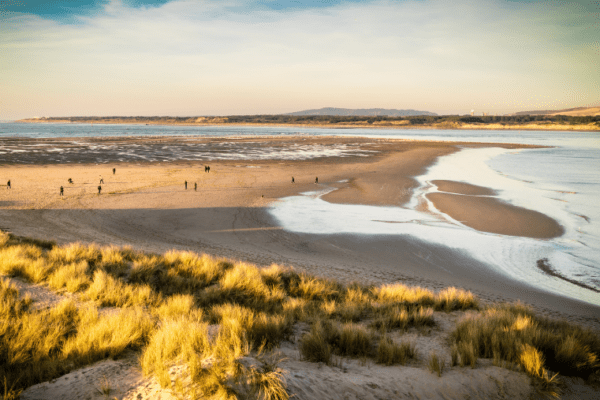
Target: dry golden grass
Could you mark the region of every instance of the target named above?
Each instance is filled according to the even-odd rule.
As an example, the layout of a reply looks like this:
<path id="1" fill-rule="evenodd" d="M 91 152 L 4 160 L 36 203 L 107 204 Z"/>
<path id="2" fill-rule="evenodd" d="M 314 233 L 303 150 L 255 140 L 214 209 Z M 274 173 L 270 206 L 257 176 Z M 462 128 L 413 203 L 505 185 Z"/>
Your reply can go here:
<path id="1" fill-rule="evenodd" d="M 358 357 L 365 358 L 373 355 L 374 351 L 374 344 L 377 337 L 376 333 L 360 325 L 349 323 L 343 325 L 339 331 L 339 336 L 334 343 L 334 351 L 341 356 Z"/>
<path id="2" fill-rule="evenodd" d="M 59 290 L 64 289 L 71 293 L 79 292 L 85 290 L 91 285 L 92 281 L 89 275 L 89 266 L 86 260 L 82 260 L 78 262 L 73 262 L 54 269 L 47 278 L 47 282 L 50 287 L 55 290 Z"/>
<path id="3" fill-rule="evenodd" d="M 567 323 L 553 321 L 535 316 L 531 310 L 519 304 L 513 305 L 497 305 L 460 321 L 452 335 L 453 340 L 457 345 L 461 360 L 461 365 L 474 365 L 474 360 L 479 357 L 493 358 L 496 365 L 518 365 L 533 378 L 535 383 L 547 394 L 553 395 L 557 393 L 557 374 L 552 375 L 549 370 L 569 376 L 588 377 L 599 370 L 600 340 L 593 332 Z"/>
<path id="4" fill-rule="evenodd" d="M 59 246 L 54 248 L 48 252 L 47 257 L 51 263 L 64 264 L 76 263 L 84 260 L 93 265 L 97 263 L 100 259 L 101 255 L 100 249 L 94 245 L 85 245 L 81 243 L 73 243 L 63 246 Z"/>
<path id="5" fill-rule="evenodd" d="M 301 338 L 299 348 L 301 355 L 305 360 L 313 362 L 322 362 L 330 365 L 332 353 L 332 348 L 329 343 L 330 339 L 330 329 L 327 329 L 322 321 L 318 321 L 312 325 L 310 333 L 306 334 Z"/>
<path id="6" fill-rule="evenodd" d="M 2 311 L 0 325 L 0 375 L 10 383 L 9 387 L 19 390 L 36 383 L 55 378 L 79 366 L 110 357 L 118 357 L 127 349 L 139 349 L 144 344 L 153 325 L 140 310 L 123 310 L 109 315 L 99 316 L 97 310 L 91 307 L 80 309 L 71 301 L 65 301 L 47 310 L 33 311 L 29 309 L 29 298 L 19 299 L 17 289 L 3 281 L 0 285 L 0 296 L 2 296 Z"/>
<path id="7" fill-rule="evenodd" d="M 161 296 L 157 294 L 147 285 L 132 285 L 124 283 L 108 274 L 102 270 L 97 270 L 94 274 L 92 283 L 82 296 L 85 299 L 97 301 L 101 307 L 109 306 L 122 307 L 138 305 L 139 306 L 157 306 L 161 301 Z"/>
<path id="8" fill-rule="evenodd" d="M 428 366 L 429 370 L 433 373 L 436 373 L 440 378 L 445 368 L 445 363 L 435 352 L 431 352 L 429 357 L 428 360 Z"/>
<path id="9" fill-rule="evenodd" d="M 428 306 L 433 306 L 435 303 L 435 297 L 432 291 L 419 287 L 411 287 L 401 284 L 394 284 L 390 285 L 384 285 L 378 288 L 374 288 L 373 292 L 378 302 L 385 304 L 387 303 Z"/>
<path id="10" fill-rule="evenodd" d="M 200 297 L 200 301 L 203 306 L 210 306 L 211 304 L 236 303 L 258 310 L 269 312 L 281 311 L 283 302 L 286 297 L 286 293 L 278 287 L 270 287 L 265 284 L 258 268 L 255 266 L 243 263 L 239 263 L 227 270 L 219 280 L 218 285 L 214 285 L 203 291 Z"/>
<path id="11" fill-rule="evenodd" d="M 32 311 L 29 298 L 20 298 L 17 290 L 4 281 L 0 281 L 0 378 L 4 380 L 7 397 L 32 384 L 56 377 L 74 368 L 108 357 L 118 357 L 129 349 L 141 352 L 140 362 L 145 373 L 157 375 L 162 385 L 192 397 L 288 399 L 282 372 L 273 361 L 246 362 L 251 357 L 255 360 L 290 338 L 296 321 L 308 322 L 312 329 L 300 339 L 299 350 L 305 360 L 330 364 L 333 353 L 341 357 L 371 358 L 384 365 L 404 364 L 417 356 L 414 344 L 393 342 L 385 332 L 435 325 L 434 311 L 479 310 L 478 300 L 469 292 L 451 287 L 436 293 L 426 289 L 399 284 L 371 287 L 354 284 L 346 286 L 334 281 L 318 278 L 275 265 L 262 269 L 250 264 L 236 263 L 188 252 L 169 252 L 163 255 L 142 254 L 127 248 L 89 246 L 78 243 L 62 246 L 47 242 L 19 238 L 0 232 L 0 273 L 42 283 L 57 291 L 68 291 L 96 303 L 78 307 L 71 301 L 47 310 Z M 557 378 L 547 371 L 585 377 L 599 371 L 600 339 L 592 332 L 564 323 L 538 318 L 527 308 L 519 304 L 489 307 L 459 322 L 450 340 L 452 365 L 476 367 L 478 358 L 493 358 L 496 365 L 521 366 L 547 394 L 556 393 Z M 174 364 L 185 364 L 190 384 L 185 391 L 180 381 L 173 387 L 168 371 Z M 445 363 L 433 353 L 427 361 L 429 368 L 440 375 Z M 99 314 L 97 306 L 119 307 Z M 219 327 L 208 328 L 211 322 Z"/>
<path id="12" fill-rule="evenodd" d="M 448 312 L 459 310 L 479 309 L 479 301 L 471 292 L 453 287 L 449 287 L 436 294 L 435 299 L 435 310 L 442 310 Z"/>
<path id="13" fill-rule="evenodd" d="M 10 239 L 10 235 L 8 233 L 1 231 L 0 232 L 0 247 L 4 247 L 8 243 Z"/>
<path id="14" fill-rule="evenodd" d="M 342 288 L 339 283 L 326 279 L 313 277 L 306 274 L 301 274 L 299 277 L 299 281 L 295 282 L 288 290 L 289 290 L 290 295 L 304 298 L 308 300 L 334 300 L 339 298 Z"/>
<path id="15" fill-rule="evenodd" d="M 181 317 L 185 317 L 191 320 L 202 321 L 204 314 L 203 310 L 197 307 L 193 296 L 186 294 L 182 294 L 178 295 L 174 295 L 168 298 L 157 307 L 152 310 L 162 319 L 169 319 Z"/>
<path id="16" fill-rule="evenodd" d="M 332 353 L 341 356 L 364 358 L 376 356 L 375 344 L 379 337 L 377 333 L 361 325 L 351 323 L 340 325 L 329 320 L 318 320 L 311 326 L 311 331 L 303 336 L 300 341 L 300 351 L 304 359 L 309 361 L 330 363 Z"/>
<path id="17" fill-rule="evenodd" d="M 282 310 L 284 314 L 297 321 L 305 321 L 309 319 L 315 312 L 315 303 L 302 298 L 297 298 L 289 297 L 284 300 L 282 306 Z"/>
<path id="18" fill-rule="evenodd" d="M 392 284 L 372 289 L 377 301 L 383 304 L 389 303 L 402 304 L 413 306 L 431 307 L 436 310 L 449 312 L 458 310 L 479 309 L 479 304 L 478 300 L 471 292 L 451 287 L 445 289 L 436 294 L 430 290 L 419 287 L 411 287 L 401 284 Z"/>
<path id="19" fill-rule="evenodd" d="M 21 277 L 32 282 L 37 283 L 43 280 L 47 274 L 49 267 L 46 262 L 42 257 L 43 252 L 40 248 L 33 245 L 20 245 L 0 248 L 0 273 L 10 276 Z"/>
<path id="20" fill-rule="evenodd" d="M 376 318 L 371 324 L 372 327 L 383 330 L 406 330 L 412 327 L 416 327 L 433 326 L 435 323 L 433 316 L 434 312 L 432 308 L 416 307 L 408 307 L 400 305 L 387 305 L 376 309 Z"/>
<path id="21" fill-rule="evenodd" d="M 204 283 L 203 287 L 211 285 L 219 280 L 225 272 L 233 267 L 232 263 L 226 260 L 221 259 L 217 259 L 208 255 L 199 255 L 195 253 L 187 251 L 169 251 L 163 256 L 165 261 L 173 271 L 173 273 L 186 279 Z"/>
<path id="22" fill-rule="evenodd" d="M 107 358 L 117 358 L 128 349 L 137 350 L 142 348 L 146 344 L 155 325 L 153 320 L 141 308 L 129 308 L 101 315 L 96 308 L 87 306 L 80 309 L 78 313 L 79 321 L 77 332 L 64 343 L 62 350 L 62 358 L 66 360 L 72 360 L 79 365 L 83 365 Z"/>
<path id="23" fill-rule="evenodd" d="M 410 360 L 416 358 L 416 352 L 414 344 L 404 342 L 399 345 L 395 343 L 392 339 L 384 335 L 379 341 L 377 348 L 377 353 L 375 359 L 377 363 L 388 365 L 393 365 L 397 364 L 404 365 Z"/>
<path id="24" fill-rule="evenodd" d="M 175 319 L 164 320 L 160 327 L 153 334 L 148 345 L 144 350 L 140 359 L 140 363 L 145 374 L 155 374 L 158 378 L 161 386 L 170 388 L 172 383 L 168 371 L 169 367 L 177 362 L 186 363 L 193 369 L 210 352 L 210 347 L 207 324 L 194 319 L 189 319 L 181 316 Z"/>

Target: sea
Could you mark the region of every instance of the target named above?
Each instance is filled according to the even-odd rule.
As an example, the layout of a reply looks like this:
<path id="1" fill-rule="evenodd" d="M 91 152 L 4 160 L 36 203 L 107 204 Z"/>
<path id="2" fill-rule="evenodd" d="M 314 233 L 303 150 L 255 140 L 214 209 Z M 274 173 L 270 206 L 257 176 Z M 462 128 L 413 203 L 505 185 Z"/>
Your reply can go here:
<path id="1" fill-rule="evenodd" d="M 259 150 L 228 145 L 210 153 L 194 142 L 186 146 L 186 140 L 197 137 L 334 136 L 487 143 L 512 143 L 546 146 L 542 148 L 504 149 L 499 147 L 465 148 L 453 154 L 439 158 L 423 175 L 416 177 L 421 186 L 414 191 L 411 201 L 403 207 L 388 207 L 330 204 L 320 197 L 334 189 L 325 185 L 319 190 L 281 199 L 270 206 L 269 211 L 284 229 L 294 232 L 315 234 L 392 235 L 406 235 L 465 253 L 511 278 L 543 290 L 600 306 L 600 132 L 456 130 L 342 129 L 279 127 L 120 125 L 0 123 L 0 164 L 15 162 L 15 158 L 27 164 L 28 155 L 47 156 L 49 162 L 68 162 L 71 152 L 89 152 L 95 154 L 97 163 L 106 162 L 108 153 L 122 161 L 163 161 L 221 159 L 250 161 L 254 159 L 307 159 L 321 157 L 370 156 L 357 147 L 347 146 L 324 147 L 299 144 L 288 148 L 262 146 Z M 425 194 L 438 191 L 433 180 L 453 180 L 491 188 L 502 201 L 546 214 L 560 223 L 565 231 L 562 236 L 551 239 L 534 239 L 481 232 L 468 227 L 435 209 L 430 202 L 430 213 L 419 211 L 418 202 L 428 201 Z M 142 143 L 104 144 L 97 138 L 142 137 L 157 137 L 162 136 L 182 136 L 177 149 L 146 147 Z M 43 139 L 38 142 L 29 139 Z"/>

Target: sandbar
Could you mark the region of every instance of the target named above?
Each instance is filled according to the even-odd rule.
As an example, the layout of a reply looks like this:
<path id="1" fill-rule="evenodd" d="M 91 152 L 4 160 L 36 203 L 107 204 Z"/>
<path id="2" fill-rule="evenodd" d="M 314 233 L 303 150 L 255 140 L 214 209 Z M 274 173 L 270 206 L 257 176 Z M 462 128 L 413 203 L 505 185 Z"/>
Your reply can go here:
<path id="1" fill-rule="evenodd" d="M 481 231 L 513 236 L 518 236 L 542 239 L 548 239 L 560 236 L 564 233 L 564 228 L 553 219 L 539 212 L 512 205 L 492 197 L 473 196 L 444 193 L 431 193 L 426 196 L 434 205 L 437 209 L 465 225 Z"/>
<path id="2" fill-rule="evenodd" d="M 461 194 L 468 195 L 474 195 L 493 196 L 497 194 L 495 190 L 488 188 L 476 185 L 466 183 L 447 180 L 434 180 L 430 182 L 435 185 L 439 191 L 444 192 Z"/>

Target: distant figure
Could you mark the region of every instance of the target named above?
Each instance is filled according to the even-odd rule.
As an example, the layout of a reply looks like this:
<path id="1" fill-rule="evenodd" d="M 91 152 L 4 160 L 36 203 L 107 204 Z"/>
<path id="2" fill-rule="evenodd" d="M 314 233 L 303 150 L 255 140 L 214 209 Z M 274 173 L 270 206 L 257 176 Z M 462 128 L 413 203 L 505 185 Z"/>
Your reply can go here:
<path id="1" fill-rule="evenodd" d="M 187 181 L 184 182 L 185 190 L 187 190 Z"/>
<path id="2" fill-rule="evenodd" d="M 100 196 L 101 192 L 102 189 L 100 184 L 98 187 L 98 193 Z"/>
<path id="3" fill-rule="evenodd" d="M 205 165 L 205 173 L 208 172 L 208 166 Z"/>
<path id="4" fill-rule="evenodd" d="M 68 183 L 73 184 L 73 182 L 72 178 L 69 178 L 68 181 Z"/>
<path id="5" fill-rule="evenodd" d="M 318 177 L 316 177 L 315 180 L 315 184 L 318 184 Z"/>
<path id="6" fill-rule="evenodd" d="M 104 184 L 104 182 L 102 177 L 100 174 L 100 182 L 98 183 L 103 184 Z"/>
<path id="7" fill-rule="evenodd" d="M 210 170 L 210 166 L 207 166 L 207 171 L 209 174 Z"/>
<path id="8" fill-rule="evenodd" d="M 194 191 L 197 191 L 197 184 L 195 181 L 194 186 Z"/>
<path id="9" fill-rule="evenodd" d="M 63 196 L 64 192 L 64 190 L 63 186 L 60 186 L 60 196 Z"/>
<path id="10" fill-rule="evenodd" d="M 293 176 L 292 175 L 291 182 L 292 184 L 295 183 L 295 180 Z"/>
<path id="11" fill-rule="evenodd" d="M 112 170 L 113 172 L 113 176 L 116 172 L 116 168 L 113 168 Z"/>
<path id="12" fill-rule="evenodd" d="M 7 185 L 7 189 L 11 189 L 11 182 L 12 181 L 8 180 Z"/>

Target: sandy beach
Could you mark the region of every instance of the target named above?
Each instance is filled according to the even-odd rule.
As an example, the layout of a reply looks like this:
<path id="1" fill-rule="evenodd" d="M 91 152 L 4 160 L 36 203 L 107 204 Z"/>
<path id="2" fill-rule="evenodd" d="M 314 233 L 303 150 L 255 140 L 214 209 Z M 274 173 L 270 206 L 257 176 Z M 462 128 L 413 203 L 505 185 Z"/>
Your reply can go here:
<path id="1" fill-rule="evenodd" d="M 287 232 L 268 214 L 268 208 L 281 198 L 319 189 L 337 188 L 322 198 L 331 203 L 402 206 L 409 200 L 417 183 L 413 178 L 421 173 L 439 157 L 457 151 L 460 147 L 454 143 L 346 138 L 288 138 L 283 139 L 265 138 L 225 139 L 194 139 L 207 149 L 243 143 L 245 150 L 277 147 L 288 148 L 300 143 L 325 149 L 341 146 L 355 150 L 342 157 L 312 157 L 307 159 L 207 160 L 180 162 L 121 162 L 116 158 L 100 164 L 87 153 L 71 156 L 69 163 L 53 161 L 26 165 L 13 163 L 0 165 L 0 180 L 11 180 L 11 189 L 0 186 L 0 228 L 18 235 L 55 240 L 60 244 L 78 241 L 103 245 L 131 246 L 136 249 L 158 253 L 173 249 L 189 250 L 268 266 L 273 263 L 346 282 L 356 281 L 375 284 L 401 282 L 438 290 L 452 285 L 472 291 L 484 301 L 523 301 L 544 315 L 561 318 L 598 330 L 599 307 L 549 293 L 521 283 L 459 252 L 402 236 L 312 235 Z M 440 192 L 428 196 L 437 208 L 474 229 L 505 234 L 538 238 L 553 237 L 561 234 L 561 226 L 541 213 L 504 204 L 493 198 L 494 190 L 452 181 L 434 181 Z M 290 377 L 291 385 L 301 398 L 311 398 L 310 383 Z M 120 139 L 166 147 L 178 138 Z M 507 374 L 507 382 L 519 382 L 517 398 L 523 397 L 521 376 Z M 350 363 L 357 377 L 366 375 L 363 367 Z M 481 389 L 452 389 L 465 395 Z M 429 398 L 443 398 L 441 389 Z M 305 368 L 291 362 L 289 369 Z M 521 147 L 517 145 L 497 145 L 509 148 Z M 58 193 L 61 186 L 65 189 L 63 197 Z M 462 143 L 462 147 L 483 145 Z M 460 375 L 465 384 L 471 378 Z M 365 392 L 357 391 L 359 399 Z M 334 381 L 341 377 L 329 376 Z"/>
<path id="2" fill-rule="evenodd" d="M 121 162 L 111 147 L 114 143 L 149 146 L 148 152 L 181 144 L 181 138 L 96 139 L 108 149 L 102 154 L 105 164 L 96 163 L 98 155 L 87 152 L 69 154 L 69 163 L 47 159 L 31 153 L 26 159 L 29 165 L 7 164 L 0 166 L 0 178 L 12 181 L 12 190 L 0 189 L 1 228 L 19 235 L 55 240 L 59 243 L 78 241 L 131 246 L 146 251 L 163 252 L 173 248 L 191 250 L 266 265 L 277 263 L 341 280 L 383 283 L 400 281 L 436 288 L 453 285 L 466 288 L 489 300 L 520 300 L 548 313 L 595 324 L 598 311 L 596 307 L 541 291 L 514 281 L 463 254 L 406 237 L 298 234 L 284 231 L 267 212 L 269 205 L 284 197 L 325 188 L 338 188 L 322 198 L 333 203 L 401 206 L 409 200 L 417 184 L 413 177 L 420 174 L 440 156 L 452 153 L 465 146 L 490 146 L 478 144 L 352 138 L 310 137 L 217 139 L 186 139 L 186 144 L 202 145 L 208 157 L 216 157 L 228 147 L 232 152 L 273 151 L 299 146 L 316 146 L 323 152 L 342 146 L 353 151 L 342 157 L 313 157 L 305 159 L 215 160 L 180 162 Z M 542 238 L 559 236 L 562 228 L 553 220 L 538 212 L 507 205 L 495 199 L 490 189 L 448 181 L 436 183 L 442 192 L 428 195 L 436 207 L 469 226 L 483 231 Z M 97 190 L 101 177 L 104 182 L 100 196 Z M 497 147 L 516 148 L 524 146 L 502 144 Z M 62 140 L 51 139 L 52 146 L 57 147 Z M 59 187 L 64 186 L 64 197 L 59 196 Z M 211 165 L 210 173 L 205 172 L 204 165 Z"/>

